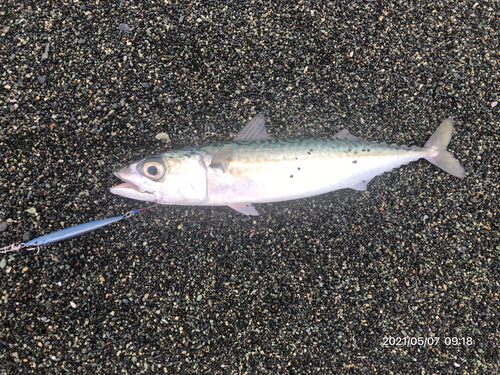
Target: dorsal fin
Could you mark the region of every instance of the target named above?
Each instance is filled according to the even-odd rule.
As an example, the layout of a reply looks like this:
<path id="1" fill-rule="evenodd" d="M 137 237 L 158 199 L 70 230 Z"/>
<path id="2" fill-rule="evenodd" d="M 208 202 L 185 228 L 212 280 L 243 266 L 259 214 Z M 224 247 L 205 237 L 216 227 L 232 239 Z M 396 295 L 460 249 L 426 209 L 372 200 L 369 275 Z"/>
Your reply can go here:
<path id="1" fill-rule="evenodd" d="M 262 140 L 271 139 L 266 130 L 265 124 L 266 118 L 262 113 L 260 113 L 257 115 L 245 125 L 245 127 L 238 133 L 234 139 L 236 141 L 241 141 Z"/>
<path id="2" fill-rule="evenodd" d="M 332 139 L 336 139 L 354 141 L 358 141 L 362 140 L 362 139 L 351 134 L 350 133 L 347 129 L 343 129 L 331 137 Z"/>

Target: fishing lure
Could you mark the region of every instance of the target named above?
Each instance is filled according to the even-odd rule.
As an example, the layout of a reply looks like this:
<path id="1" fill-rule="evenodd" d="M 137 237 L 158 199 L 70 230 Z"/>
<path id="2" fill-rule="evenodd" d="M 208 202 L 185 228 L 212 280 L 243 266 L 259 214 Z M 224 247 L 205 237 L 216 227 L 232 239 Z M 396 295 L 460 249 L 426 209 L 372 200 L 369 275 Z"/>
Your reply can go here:
<path id="1" fill-rule="evenodd" d="M 151 206 L 145 208 L 137 209 L 126 213 L 126 214 L 118 216 L 77 225 L 60 230 L 31 240 L 25 243 L 15 243 L 0 249 L 0 253 L 5 253 L 19 250 L 23 248 L 32 251 L 36 249 L 38 254 L 40 246 L 45 246 L 72 238 L 93 231 L 121 220 L 125 218 L 128 218 L 137 213 L 153 207 L 155 206 Z"/>

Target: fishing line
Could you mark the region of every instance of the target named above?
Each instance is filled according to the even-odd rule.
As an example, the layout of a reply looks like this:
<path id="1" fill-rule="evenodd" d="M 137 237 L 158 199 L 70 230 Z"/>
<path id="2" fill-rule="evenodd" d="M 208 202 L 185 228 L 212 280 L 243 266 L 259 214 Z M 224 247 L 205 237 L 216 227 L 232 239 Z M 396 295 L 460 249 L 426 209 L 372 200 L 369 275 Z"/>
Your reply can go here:
<path id="1" fill-rule="evenodd" d="M 128 212 L 123 215 L 113 217 L 89 222 L 62 229 L 31 240 L 25 243 L 20 243 L 18 242 L 2 248 L 0 248 L 0 253 L 6 253 L 20 250 L 20 249 L 25 248 L 30 251 L 37 250 L 38 255 L 41 246 L 45 246 L 72 238 L 98 229 L 123 219 L 127 219 L 138 213 L 157 206 L 157 203 L 156 205 L 138 209 Z"/>

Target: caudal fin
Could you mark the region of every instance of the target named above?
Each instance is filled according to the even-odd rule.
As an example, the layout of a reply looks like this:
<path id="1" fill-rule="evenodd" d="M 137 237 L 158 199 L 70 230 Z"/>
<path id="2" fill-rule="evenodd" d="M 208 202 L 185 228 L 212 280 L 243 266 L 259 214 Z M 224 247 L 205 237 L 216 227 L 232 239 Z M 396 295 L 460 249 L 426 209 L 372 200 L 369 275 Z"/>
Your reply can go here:
<path id="1" fill-rule="evenodd" d="M 426 157 L 425 159 L 450 174 L 457 177 L 462 178 L 466 177 L 466 172 L 458 160 L 454 158 L 452 154 L 446 150 L 446 148 L 452 138 L 454 122 L 450 117 L 449 119 L 444 120 L 427 142 L 424 147 L 437 151 Z"/>

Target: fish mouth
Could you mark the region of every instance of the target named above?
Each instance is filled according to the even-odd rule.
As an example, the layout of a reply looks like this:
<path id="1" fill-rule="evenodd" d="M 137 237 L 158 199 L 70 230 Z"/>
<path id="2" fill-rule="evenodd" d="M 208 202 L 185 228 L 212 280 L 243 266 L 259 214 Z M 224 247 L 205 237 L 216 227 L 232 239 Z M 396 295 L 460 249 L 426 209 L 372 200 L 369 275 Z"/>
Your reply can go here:
<path id="1" fill-rule="evenodd" d="M 129 181 L 128 181 L 119 173 L 122 171 L 113 172 L 113 174 L 119 178 L 124 182 L 120 184 L 113 187 L 113 189 L 132 189 L 138 192 L 151 194 L 151 192 L 145 190 Z"/>
<path id="2" fill-rule="evenodd" d="M 129 182 L 125 182 L 118 185 L 112 187 L 112 189 L 131 189 L 141 193 L 153 194 L 151 192 L 147 192 L 147 191 Z"/>
<path id="3" fill-rule="evenodd" d="M 153 201 L 157 199 L 153 193 L 144 189 L 137 185 L 131 181 L 140 177 L 136 171 L 135 165 L 131 165 L 131 166 L 112 173 L 119 178 L 124 182 L 118 185 L 111 187 L 110 190 L 111 193 L 133 199 L 145 201 Z"/>

